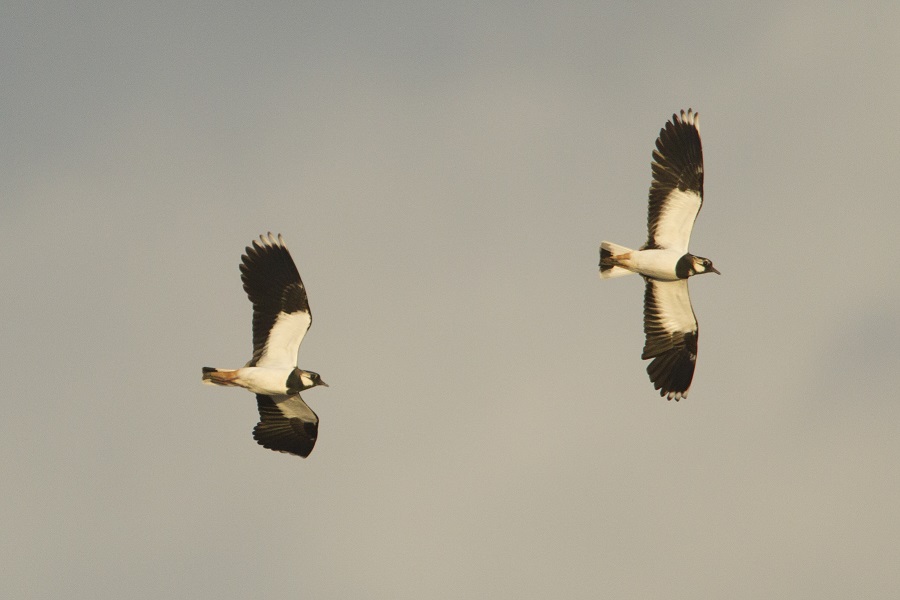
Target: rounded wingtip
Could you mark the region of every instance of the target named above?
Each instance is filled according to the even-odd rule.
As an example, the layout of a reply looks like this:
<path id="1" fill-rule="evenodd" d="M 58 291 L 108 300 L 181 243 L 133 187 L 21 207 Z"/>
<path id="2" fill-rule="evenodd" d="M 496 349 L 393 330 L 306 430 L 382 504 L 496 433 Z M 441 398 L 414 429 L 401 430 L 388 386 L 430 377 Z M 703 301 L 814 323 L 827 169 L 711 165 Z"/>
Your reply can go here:
<path id="1" fill-rule="evenodd" d="M 260 234 L 258 238 L 252 241 L 253 246 L 257 248 L 261 248 L 269 246 L 274 247 L 284 247 L 284 242 L 282 234 L 273 234 L 270 230 L 265 234 Z"/>

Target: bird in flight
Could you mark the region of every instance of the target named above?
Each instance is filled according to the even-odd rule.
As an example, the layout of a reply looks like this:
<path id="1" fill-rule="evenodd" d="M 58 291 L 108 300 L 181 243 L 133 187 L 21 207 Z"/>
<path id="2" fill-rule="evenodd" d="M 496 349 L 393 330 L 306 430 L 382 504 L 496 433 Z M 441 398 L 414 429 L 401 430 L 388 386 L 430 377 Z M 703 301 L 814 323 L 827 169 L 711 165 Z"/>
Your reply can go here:
<path id="1" fill-rule="evenodd" d="M 652 181 L 649 193 L 648 240 L 638 251 L 603 240 L 600 246 L 600 277 L 604 279 L 637 273 L 645 278 L 644 313 L 644 329 L 646 340 L 641 359 L 653 359 L 646 369 L 651 381 L 662 396 L 678 401 L 687 396 L 693 377 L 697 355 L 698 325 L 689 297 L 688 277 L 705 273 L 720 273 L 709 259 L 693 255 L 688 250 L 692 229 L 703 202 L 703 163 L 698 114 L 689 109 L 673 116 L 661 130 L 652 157 Z"/>
<path id="2" fill-rule="evenodd" d="M 280 233 L 276 239 L 270 232 L 247 247 L 240 266 L 243 287 L 253 305 L 253 356 L 244 367 L 234 370 L 225 370 L 208 367 L 202 368 L 202 382 L 211 385 L 243 387 L 256 394 L 260 420 L 252 434 L 259 444 L 268 449 L 308 457 L 317 440 L 318 418 L 299 395 L 301 391 L 320 385 L 328 387 L 319 374 L 297 368 L 297 354 L 301 343 L 312 321 L 305 287 Z"/>

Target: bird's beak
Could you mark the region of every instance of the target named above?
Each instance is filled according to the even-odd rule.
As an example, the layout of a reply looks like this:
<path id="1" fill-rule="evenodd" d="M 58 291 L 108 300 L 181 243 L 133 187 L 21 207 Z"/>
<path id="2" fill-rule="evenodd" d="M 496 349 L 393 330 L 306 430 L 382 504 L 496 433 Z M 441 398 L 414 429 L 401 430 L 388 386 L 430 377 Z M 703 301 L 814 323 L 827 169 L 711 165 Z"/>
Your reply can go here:
<path id="1" fill-rule="evenodd" d="M 715 267 L 711 267 L 711 272 L 713 272 L 717 274 L 721 274 Z"/>
<path id="2" fill-rule="evenodd" d="M 325 382 L 320 380 L 320 384 L 319 385 L 327 387 L 331 387 Z"/>

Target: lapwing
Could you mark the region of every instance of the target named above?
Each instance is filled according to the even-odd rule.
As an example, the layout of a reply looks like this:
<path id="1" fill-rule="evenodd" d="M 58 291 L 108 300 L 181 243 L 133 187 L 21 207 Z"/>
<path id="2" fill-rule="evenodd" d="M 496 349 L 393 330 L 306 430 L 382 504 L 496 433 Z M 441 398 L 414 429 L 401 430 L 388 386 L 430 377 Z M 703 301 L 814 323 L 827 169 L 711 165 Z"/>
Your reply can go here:
<path id="1" fill-rule="evenodd" d="M 692 229 L 703 202 L 703 161 L 698 114 L 689 109 L 672 117 L 660 131 L 652 157 L 652 181 L 649 194 L 648 240 L 638 251 L 606 241 L 600 244 L 600 277 L 604 279 L 635 273 L 642 275 L 645 281 L 644 312 L 644 329 L 646 340 L 641 359 L 653 359 L 646 369 L 651 381 L 663 397 L 677 401 L 687 396 L 693 377 L 697 355 L 698 325 L 689 297 L 688 280 L 693 275 L 719 272 L 708 259 L 687 252 Z"/>
<path id="2" fill-rule="evenodd" d="M 305 288 L 294 262 L 280 234 L 276 238 L 269 232 L 247 247 L 240 266 L 243 287 L 252 304 L 253 356 L 244 367 L 234 370 L 225 370 L 206 367 L 202 368 L 202 382 L 213 385 L 242 387 L 256 394 L 260 420 L 252 432 L 256 441 L 265 448 L 306 457 L 310 454 L 317 440 L 318 418 L 300 396 L 300 392 L 316 386 L 327 386 L 318 373 L 298 369 L 297 356 L 300 345 L 311 323 L 311 314 Z"/>

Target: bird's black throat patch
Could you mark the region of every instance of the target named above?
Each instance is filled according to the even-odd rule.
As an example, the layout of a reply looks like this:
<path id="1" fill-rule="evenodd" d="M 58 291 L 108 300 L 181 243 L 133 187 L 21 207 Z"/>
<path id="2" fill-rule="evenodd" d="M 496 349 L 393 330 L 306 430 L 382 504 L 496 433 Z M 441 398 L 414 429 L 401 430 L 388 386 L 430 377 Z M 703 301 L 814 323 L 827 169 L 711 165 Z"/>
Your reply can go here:
<path id="1" fill-rule="evenodd" d="M 287 393 L 290 395 L 296 394 L 303 390 L 304 387 L 300 376 L 299 369 L 294 369 L 287 378 L 286 383 Z"/>
<path id="2" fill-rule="evenodd" d="M 679 259 L 676 265 L 675 270 L 676 276 L 680 279 L 686 279 L 695 274 L 693 267 L 693 257 L 689 252 Z"/>

